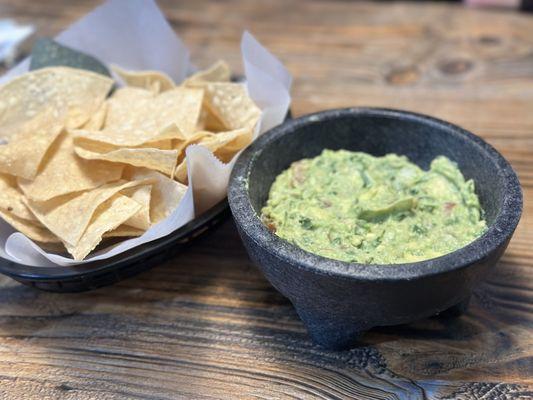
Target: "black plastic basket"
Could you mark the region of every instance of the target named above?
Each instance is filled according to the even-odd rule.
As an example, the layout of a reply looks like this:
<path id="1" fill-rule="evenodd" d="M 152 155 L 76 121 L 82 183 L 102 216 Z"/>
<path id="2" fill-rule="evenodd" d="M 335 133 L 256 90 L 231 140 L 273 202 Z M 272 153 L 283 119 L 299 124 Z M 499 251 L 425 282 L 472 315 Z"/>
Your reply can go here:
<path id="1" fill-rule="evenodd" d="M 0 272 L 26 285 L 47 291 L 62 292 L 77 292 L 90 290 L 109 285 L 142 272 L 170 258 L 179 252 L 195 238 L 203 234 L 221 222 L 229 216 L 229 208 L 226 198 L 207 211 L 174 232 L 157 240 L 143 244 L 109 259 L 72 266 L 40 267 L 29 266 L 10 261 L 0 257 Z"/>

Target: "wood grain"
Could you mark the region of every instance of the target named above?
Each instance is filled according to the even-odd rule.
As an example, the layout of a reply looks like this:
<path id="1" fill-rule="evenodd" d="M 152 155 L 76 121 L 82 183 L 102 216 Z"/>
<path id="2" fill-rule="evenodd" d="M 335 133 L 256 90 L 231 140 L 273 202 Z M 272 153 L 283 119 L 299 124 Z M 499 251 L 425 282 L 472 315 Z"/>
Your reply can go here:
<path id="1" fill-rule="evenodd" d="M 385 3 L 327 1 L 246 2 L 241 0 L 180 2 L 159 2 L 172 24 L 188 46 L 197 65 L 206 65 L 221 57 L 240 71 L 238 42 L 243 29 L 249 29 L 288 66 L 295 78 L 293 109 L 296 115 L 333 107 L 364 105 L 402 108 L 426 113 L 458 123 L 485 138 L 509 159 L 517 171 L 524 189 L 524 216 L 499 267 L 476 292 L 467 314 L 459 318 L 432 318 L 399 327 L 375 329 L 366 335 L 357 349 L 329 353 L 310 342 L 290 303 L 275 291 L 248 261 L 232 222 L 228 220 L 212 234 L 195 242 L 185 253 L 148 272 L 112 287 L 82 294 L 64 295 L 39 292 L 0 277 L 0 399 L 234 398 L 409 399 L 530 399 L 533 395 L 533 18 L 526 15 L 462 9 L 459 5 L 436 3 Z M 54 34 L 94 6 L 94 2 L 55 0 L 44 2 L 5 0 L 0 2 L 0 15 L 35 24 L 40 35 Z"/>

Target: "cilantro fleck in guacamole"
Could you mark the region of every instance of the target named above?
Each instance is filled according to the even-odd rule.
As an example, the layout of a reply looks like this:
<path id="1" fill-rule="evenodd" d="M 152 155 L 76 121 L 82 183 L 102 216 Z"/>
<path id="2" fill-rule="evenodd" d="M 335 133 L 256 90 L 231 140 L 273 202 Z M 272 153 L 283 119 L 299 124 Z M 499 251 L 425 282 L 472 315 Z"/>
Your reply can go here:
<path id="1" fill-rule="evenodd" d="M 437 257 L 461 248 L 481 235 L 486 229 L 483 213 L 472 180 L 466 181 L 455 163 L 442 155 L 434 159 L 428 171 L 423 170 L 403 156 L 391 154 L 381 157 L 376 157 L 360 152 L 323 150 L 322 154 L 312 159 L 304 159 L 294 163 L 277 177 L 270 190 L 268 201 L 262 211 L 262 220 L 278 236 L 308 251 L 325 257 L 351 262 L 378 264 L 393 264 L 418 261 Z"/>

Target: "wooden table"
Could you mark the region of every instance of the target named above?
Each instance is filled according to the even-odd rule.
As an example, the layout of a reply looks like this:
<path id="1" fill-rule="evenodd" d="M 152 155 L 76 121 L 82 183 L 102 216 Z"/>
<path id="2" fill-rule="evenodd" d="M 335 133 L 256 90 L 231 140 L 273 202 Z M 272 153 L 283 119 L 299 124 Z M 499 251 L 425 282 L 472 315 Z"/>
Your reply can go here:
<path id="1" fill-rule="evenodd" d="M 152 270 L 115 286 L 81 294 L 55 294 L 36 291 L 5 278 L 0 278 L 0 399 L 232 398 L 527 399 L 533 395 L 533 17 L 516 13 L 466 10 L 458 5 L 438 3 L 377 3 L 334 1 L 307 1 L 251 2 L 235 0 L 208 3 L 159 1 L 174 27 L 192 51 L 193 60 L 202 67 L 221 57 L 240 71 L 239 37 L 247 27 L 272 51 L 279 56 L 295 76 L 293 110 L 298 115 L 326 108 L 359 105 L 395 107 L 426 113 L 460 124 L 485 138 L 509 159 L 520 175 L 525 197 L 524 216 L 513 240 L 495 273 L 476 291 L 468 314 L 456 319 L 431 318 L 400 327 L 375 329 L 366 335 L 357 349 L 340 352 L 326 351 L 310 342 L 290 303 L 275 291 L 248 259 L 230 219 L 212 234 L 197 241 L 188 251 Z M 53 34 L 92 8 L 92 1 L 51 0 L 46 2 L 3 0 L 0 4 L 0 15 L 35 24 L 40 34 Z"/>

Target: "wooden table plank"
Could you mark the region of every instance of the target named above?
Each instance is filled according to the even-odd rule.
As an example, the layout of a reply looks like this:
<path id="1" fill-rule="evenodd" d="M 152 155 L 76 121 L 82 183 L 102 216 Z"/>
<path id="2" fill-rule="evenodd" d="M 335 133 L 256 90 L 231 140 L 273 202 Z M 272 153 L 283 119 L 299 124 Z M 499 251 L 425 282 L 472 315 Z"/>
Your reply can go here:
<path id="1" fill-rule="evenodd" d="M 241 70 L 238 42 L 243 29 L 249 29 L 284 62 L 295 76 L 293 111 L 298 115 L 326 108 L 362 105 L 404 108 L 437 116 L 458 123 L 487 139 L 511 161 L 523 183 L 525 200 L 524 216 L 499 267 L 476 292 L 466 316 L 454 319 L 431 318 L 399 327 L 374 329 L 364 337 L 360 347 L 346 352 L 328 352 L 310 342 L 290 303 L 275 291 L 250 263 L 230 219 L 209 236 L 198 240 L 183 254 L 146 273 L 112 287 L 88 293 L 64 295 L 36 291 L 0 277 L 0 398 L 64 398 L 68 399 L 147 398 L 425 398 L 454 399 L 531 398 L 533 394 L 533 249 L 533 18 L 526 15 L 462 9 L 459 5 L 436 3 L 385 3 L 326 1 L 245 2 L 240 0 L 180 2 L 167 0 L 159 2 L 175 28 L 191 50 L 194 62 L 204 66 L 219 58 L 227 59 L 237 71 Z M 45 2 L 1 0 L 0 15 L 35 24 L 42 35 L 54 34 L 93 7 L 93 1 L 52 0 Z"/>

